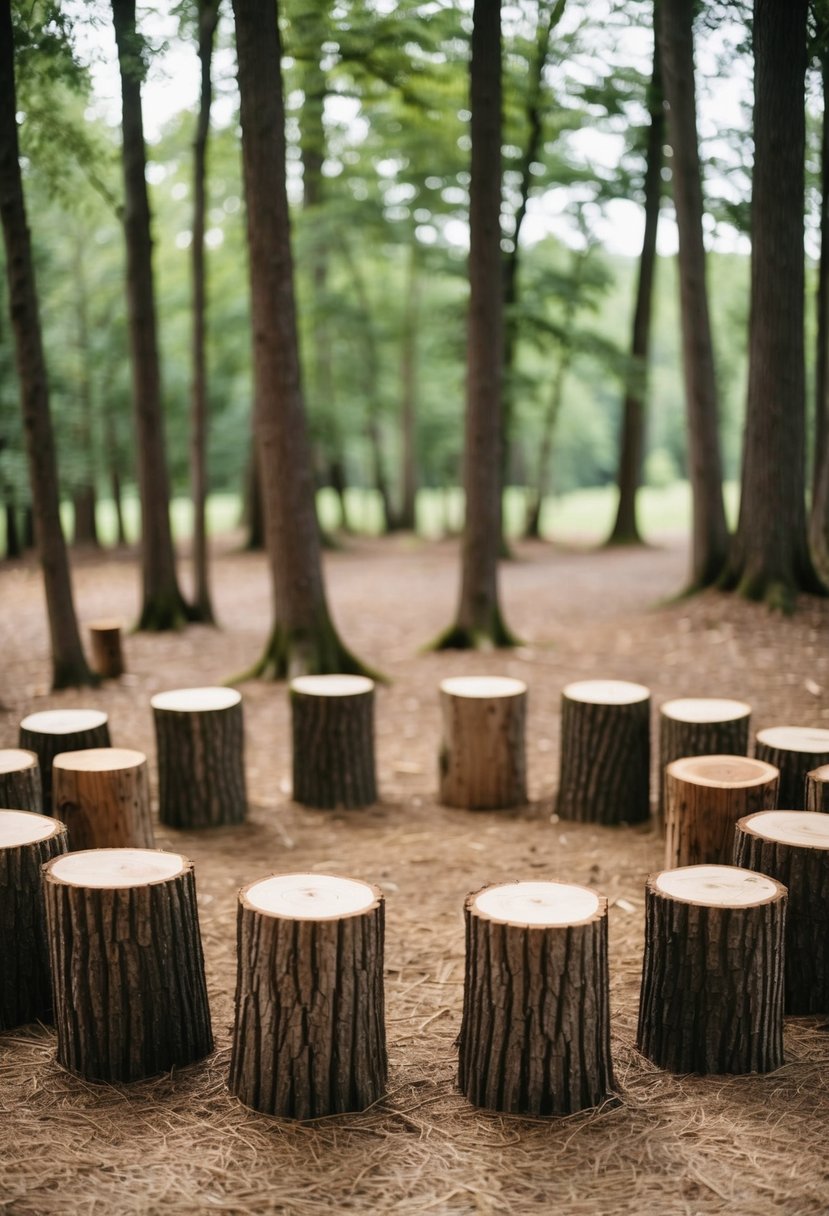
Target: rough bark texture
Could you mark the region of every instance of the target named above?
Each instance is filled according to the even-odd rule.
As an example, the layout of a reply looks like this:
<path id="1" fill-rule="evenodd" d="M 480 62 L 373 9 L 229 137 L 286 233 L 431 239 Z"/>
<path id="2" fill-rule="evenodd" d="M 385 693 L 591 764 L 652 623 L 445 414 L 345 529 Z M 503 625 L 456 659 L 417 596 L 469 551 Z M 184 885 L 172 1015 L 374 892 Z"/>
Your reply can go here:
<path id="1" fill-rule="evenodd" d="M 649 817 L 650 715 L 650 699 L 630 704 L 595 704 L 571 699 L 562 693 L 561 752 L 557 813 L 563 819 L 606 824 L 642 822 Z"/>
<path id="2" fill-rule="evenodd" d="M 89 624 L 93 670 L 103 678 L 119 678 L 125 670 L 123 657 L 120 624 L 116 622 L 103 622 Z"/>
<path id="3" fill-rule="evenodd" d="M 444 805 L 472 809 L 506 808 L 525 805 L 527 801 L 525 731 L 527 700 L 526 691 L 515 694 L 487 697 L 458 696 L 441 688 L 442 737 L 439 756 L 439 799 Z"/>
<path id="4" fill-rule="evenodd" d="M 708 585 L 720 577 L 727 555 L 728 536 L 722 493 L 722 472 L 718 427 L 718 410 L 714 357 L 707 300 L 705 247 L 703 237 L 703 199 L 697 135 L 694 69 L 693 23 L 695 0 L 659 0 L 657 30 L 665 95 L 669 107 L 668 124 L 672 153 L 671 167 L 673 195 L 679 236 L 679 274 L 684 370 L 688 426 L 688 462 L 693 501 L 692 547 L 690 581 L 694 589 Z"/>
<path id="5" fill-rule="evenodd" d="M 790 751 L 771 746 L 761 741 L 758 735 L 755 744 L 755 754 L 757 758 L 775 766 L 780 770 L 780 780 L 777 805 L 782 809 L 791 810 L 806 809 L 806 782 L 807 774 L 818 767 L 829 764 L 829 751 L 811 753 L 800 751 Z"/>
<path id="6" fill-rule="evenodd" d="M 815 372 L 815 407 L 811 513 L 809 519 L 809 538 L 813 560 L 823 581 L 829 581 L 829 448 L 826 441 L 829 434 L 829 118 L 825 112 L 829 98 L 829 30 L 823 9 L 816 8 L 819 25 L 819 49 L 824 112 L 821 127 L 820 182 L 820 252 L 817 270 Z"/>
<path id="7" fill-rule="evenodd" d="M 178 711 L 153 707 L 158 761 L 159 819 L 166 826 L 186 829 L 238 824 L 244 821 L 247 807 L 244 766 L 244 733 L 242 703 L 225 708 L 200 711 Z"/>
<path id="8" fill-rule="evenodd" d="M 570 926 L 522 926 L 493 921 L 472 907 L 477 892 L 466 900 L 466 962 L 462 1024 L 459 1039 L 459 1087 L 473 1104 L 490 1109 L 532 1115 L 568 1114 L 597 1105 L 612 1092 L 614 1083 L 611 1061 L 607 940 L 607 902 L 602 898 L 599 911 L 591 921 Z"/>
<path id="9" fill-rule="evenodd" d="M 19 747 L 33 751 L 38 757 L 40 767 L 43 801 L 42 809 L 44 814 L 51 814 L 53 797 L 52 790 L 52 767 L 55 756 L 64 752 L 111 746 L 108 723 L 104 721 L 102 725 L 83 730 L 60 733 L 47 733 L 37 730 L 32 730 L 21 724 L 19 731 Z"/>
<path id="10" fill-rule="evenodd" d="M 95 683 L 84 657 L 74 606 L 67 552 L 60 520 L 57 464 L 32 253 L 21 178 L 17 127 L 13 37 L 10 0 L 0 0 L 0 211 L 6 255 L 6 270 L 29 475 L 37 534 L 37 548 L 43 576 L 51 646 L 52 688 Z"/>
<path id="11" fill-rule="evenodd" d="M 400 529 L 416 531 L 417 463 L 418 338 L 419 334 L 420 284 L 417 240 L 413 236 L 409 250 L 407 283 L 405 290 L 401 359 L 401 504 L 396 523 Z"/>
<path id="12" fill-rule="evenodd" d="M 140 86 L 144 73 L 141 39 L 136 28 L 136 0 L 111 0 L 121 79 L 122 101 L 122 162 L 124 182 L 124 225 L 127 266 L 126 277 L 139 493 L 141 504 L 142 534 L 141 547 L 142 603 L 139 621 L 140 629 L 159 630 L 179 627 L 186 618 L 185 607 L 176 581 L 175 560 L 169 514 L 169 483 L 166 460 L 153 277 L 149 203 L 145 175 L 145 150 Z"/>
<path id="13" fill-rule="evenodd" d="M 316 921 L 283 918 L 265 914 L 247 905 L 242 892 L 238 914 L 238 962 L 235 1021 L 229 1087 L 241 1101 L 259 1111 L 288 1118 L 305 1119 L 364 1109 L 384 1095 L 387 1074 L 383 978 L 384 904 L 379 890 L 376 903 L 364 913 Z"/>
<path id="14" fill-rule="evenodd" d="M 711 754 L 731 754 L 744 756 L 748 754 L 751 713 L 747 706 L 746 716 L 715 722 L 690 722 L 671 716 L 669 710 L 662 706 L 659 717 L 659 792 L 658 815 L 659 822 L 664 826 L 665 806 L 665 769 L 668 764 L 683 757 Z"/>
<path id="15" fill-rule="evenodd" d="M 51 1021 L 52 1002 L 47 941 L 42 889 L 42 867 L 45 862 L 67 850 L 68 832 L 63 824 L 56 823 L 53 834 L 39 841 L 14 847 L 0 847 L 0 1032 L 36 1020 Z"/>
<path id="16" fill-rule="evenodd" d="M 710 907 L 671 898 L 656 890 L 652 876 L 646 886 L 645 948 L 636 1047 L 656 1064 L 670 1072 L 707 1074 L 769 1072 L 783 1064 L 783 962 L 786 895 L 782 888 L 771 902 L 748 907 Z"/>
<path id="17" fill-rule="evenodd" d="M 377 802 L 377 790 L 374 745 L 374 688 L 351 695 L 309 695 L 292 686 L 290 691 L 292 727 L 293 797 L 298 803 L 317 808 L 354 808 L 367 806 Z"/>
<path id="18" fill-rule="evenodd" d="M 829 766 L 822 766 L 806 774 L 804 809 L 811 811 L 824 812 L 829 812 Z"/>
<path id="19" fill-rule="evenodd" d="M 756 785 L 716 785 L 694 780 L 694 774 L 679 762 L 668 766 L 665 779 L 667 840 L 664 865 L 669 868 L 708 863 L 730 865 L 733 859 L 735 826 L 741 817 L 758 811 L 772 809 L 777 805 L 778 773 L 770 769 L 766 778 Z M 755 761 L 747 761 L 746 768 L 758 768 Z M 740 780 L 740 767 L 735 769 L 735 780 Z"/>
<path id="20" fill-rule="evenodd" d="M 42 813 L 44 807 L 39 763 L 37 755 L 34 751 L 11 749 L 5 749 L 0 752 L 0 807 L 7 809 L 19 809 L 38 813 Z"/>
<path id="21" fill-rule="evenodd" d="M 213 1044 L 192 864 L 188 862 L 183 872 L 169 880 L 122 888 L 81 887 L 57 880 L 45 869 L 44 884 L 59 1064 L 86 1079 L 116 1083 L 140 1080 L 197 1061 L 212 1051 Z"/>
<path id="22" fill-rule="evenodd" d="M 155 847 L 150 805 L 150 795 L 147 760 L 141 753 L 118 749 L 59 755 L 53 765 L 53 802 L 55 816 L 69 827 L 72 851 L 99 848 L 133 847 L 150 849 Z M 111 767 L 117 760 L 123 767 Z"/>

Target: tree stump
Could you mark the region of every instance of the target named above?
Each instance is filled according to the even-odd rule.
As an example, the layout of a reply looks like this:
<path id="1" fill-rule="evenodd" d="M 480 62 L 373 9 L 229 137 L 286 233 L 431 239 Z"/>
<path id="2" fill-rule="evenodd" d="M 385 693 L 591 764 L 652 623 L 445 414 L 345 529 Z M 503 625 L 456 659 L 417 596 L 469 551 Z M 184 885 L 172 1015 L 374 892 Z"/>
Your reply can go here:
<path id="1" fill-rule="evenodd" d="M 780 770 L 780 784 L 778 794 L 778 806 L 782 809 L 805 809 L 805 781 L 808 772 L 829 763 L 829 730 L 817 728 L 781 726 L 759 731 L 756 736 L 755 753 L 756 757 L 774 765 Z"/>
<path id="2" fill-rule="evenodd" d="M 655 1063 L 670 1072 L 699 1074 L 768 1072 L 782 1065 L 784 934 L 786 891 L 779 881 L 732 866 L 702 865 L 664 871 L 647 879 L 645 945 L 636 1047 Z"/>
<path id="3" fill-rule="evenodd" d="M 124 673 L 125 668 L 123 656 L 121 630 L 122 624 L 119 620 L 105 619 L 89 623 L 91 646 L 91 665 L 93 670 L 103 678 L 118 678 Z"/>
<path id="4" fill-rule="evenodd" d="M 150 849 L 154 847 L 146 756 L 142 752 L 116 748 L 101 748 L 59 754 L 53 762 L 53 797 L 55 814 L 69 827 L 71 849 L 75 851 L 97 848 L 133 847 Z"/>
<path id="5" fill-rule="evenodd" d="M 664 775 L 667 765 L 680 758 L 701 755 L 748 755 L 751 706 L 741 701 L 719 698 L 683 698 L 665 702 L 659 709 L 659 793 L 658 816 L 660 824 L 664 827 L 665 815 Z"/>
<path id="6" fill-rule="evenodd" d="M 535 1115 L 567 1114 L 599 1104 L 614 1088 L 610 1048 L 607 939 L 607 901 L 587 888 L 553 882 L 516 882 L 487 887 L 466 897 L 466 964 L 462 1023 L 459 1041 L 459 1086 L 472 1103 L 489 1109 Z"/>
<path id="7" fill-rule="evenodd" d="M 42 864 L 67 849 L 67 830 L 64 825 L 37 811 L 0 810 L 0 1032 L 36 1020 L 48 1020 L 51 1014 L 52 1002 L 42 888 Z"/>
<path id="8" fill-rule="evenodd" d="M 740 820 L 736 829 L 734 863 L 774 878 L 788 888 L 785 968 L 784 1009 L 789 1014 L 829 1014 L 829 815 L 807 811 L 771 811 L 750 815 Z"/>
<path id="9" fill-rule="evenodd" d="M 192 864 L 179 854 L 142 849 L 100 849 L 66 854 L 44 867 L 44 884 L 57 1039 L 57 1062 L 86 1079 L 116 1083 L 138 1080 L 196 1061 L 210 1052 L 213 1046 Z"/>
<path id="10" fill-rule="evenodd" d="M 259 1111 L 288 1118 L 304 1119 L 365 1109 L 384 1094 L 387 1073 L 383 981 L 384 903 L 380 889 L 363 882 L 316 873 L 279 874 L 254 882 L 240 891 L 238 915 L 238 962 L 235 1021 L 229 1088 L 243 1103 Z"/>
<path id="11" fill-rule="evenodd" d="M 637 823 L 649 818 L 650 714 L 650 691 L 642 685 L 621 681 L 591 680 L 567 685 L 562 694 L 561 743 L 560 773 L 557 812 L 562 819 L 602 824 Z"/>
<path id="12" fill-rule="evenodd" d="M 293 797 L 296 802 L 315 808 L 357 808 L 371 805 L 377 801 L 374 746 L 374 683 L 370 678 L 354 675 L 334 674 L 298 677 L 291 681 L 289 690 L 291 710 L 293 763 Z"/>
<path id="13" fill-rule="evenodd" d="M 39 762 L 36 753 L 30 750 L 13 748 L 0 750 L 0 807 L 42 813 L 43 801 Z"/>
<path id="14" fill-rule="evenodd" d="M 19 745 L 36 753 L 39 759 L 43 796 L 42 811 L 50 815 L 52 808 L 52 764 L 55 756 L 62 752 L 83 750 L 89 748 L 109 747 L 111 743 L 106 712 L 92 709 L 60 709 L 43 711 L 32 714 L 21 720 L 19 731 Z"/>
<path id="15" fill-rule="evenodd" d="M 825 813 L 829 811 L 829 765 L 823 765 L 806 774 L 805 799 L 805 810 Z"/>
<path id="16" fill-rule="evenodd" d="M 247 806 L 244 767 L 244 731 L 241 693 L 233 689 L 217 687 L 178 689 L 151 697 L 157 743 L 159 786 L 159 818 L 164 825 L 185 829 L 237 824 L 244 821 Z"/>
<path id="17" fill-rule="evenodd" d="M 526 778 L 525 731 L 527 705 L 527 687 L 521 680 L 502 677 L 473 677 L 446 678 L 439 686 L 442 718 L 442 739 L 439 757 L 439 799 L 444 805 L 474 810 L 505 808 L 525 805 L 527 801 Z"/>
<path id="18" fill-rule="evenodd" d="M 700 755 L 674 760 L 665 770 L 666 825 L 667 831 L 665 859 L 666 869 L 707 863 L 730 865 L 733 859 L 735 826 L 738 820 L 747 814 L 776 807 L 779 773 L 775 767 L 762 761 L 736 755 Z"/>

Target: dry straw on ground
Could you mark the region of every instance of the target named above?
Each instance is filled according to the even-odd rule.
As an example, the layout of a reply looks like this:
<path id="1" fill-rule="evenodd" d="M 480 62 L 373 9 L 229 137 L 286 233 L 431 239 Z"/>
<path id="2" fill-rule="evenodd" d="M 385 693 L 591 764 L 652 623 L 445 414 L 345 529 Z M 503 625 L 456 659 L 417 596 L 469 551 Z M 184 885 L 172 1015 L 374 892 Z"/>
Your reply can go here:
<path id="1" fill-rule="evenodd" d="M 602 829 L 549 821 L 557 766 L 559 692 L 566 681 L 602 675 L 647 682 L 657 703 L 671 696 L 708 694 L 745 698 L 755 705 L 755 725 L 829 722 L 828 608 L 814 604 L 789 621 L 715 596 L 655 608 L 681 581 L 684 556 L 674 549 L 628 554 L 576 554 L 529 547 L 505 572 L 508 618 L 527 644 L 509 656 L 419 655 L 416 650 L 450 620 L 456 587 L 451 547 L 361 544 L 328 560 L 333 602 L 348 641 L 394 679 L 377 697 L 380 807 L 346 814 L 307 811 L 290 802 L 287 700 L 283 685 L 245 687 L 252 813 L 245 827 L 198 834 L 163 830 L 159 842 L 195 859 L 217 1050 L 204 1064 L 123 1089 L 87 1084 L 57 1068 L 52 1031 L 34 1026 L 0 1036 L 0 1205 L 11 1213 L 327 1213 L 562 1213 L 574 1216 L 823 1213 L 829 1210 L 829 1031 L 819 1018 L 787 1022 L 785 1067 L 768 1077 L 671 1078 L 633 1050 L 643 929 L 643 876 L 661 865 L 661 845 L 651 829 Z M 295 1126 L 253 1114 L 225 1091 L 235 975 L 235 895 L 240 884 L 270 870 L 314 867 L 378 882 L 387 897 L 386 994 L 391 1071 L 389 1096 L 366 1113 Z M 593 885 L 611 898 L 611 994 L 619 1097 L 596 1112 L 555 1120 L 525 1120 L 477 1111 L 454 1086 L 463 968 L 462 896 L 486 882 L 544 875 Z M 128 679 L 95 692 L 46 696 L 45 631 L 36 574 L 22 567 L 0 573 L 3 684 L 0 747 L 12 743 L 20 714 L 49 705 L 97 704 L 109 711 L 114 743 L 153 751 L 149 695 L 165 687 L 211 683 L 250 663 L 266 633 L 268 588 L 261 559 L 226 554 L 216 566 L 217 599 L 224 630 L 192 629 L 178 637 L 127 637 Z M 467 813 L 436 806 L 437 683 L 444 675 L 488 671 L 521 677 L 530 684 L 529 759 L 531 806 L 521 813 Z M 134 612 L 136 576 L 128 562 L 105 567 L 90 560 L 78 572 L 82 616 Z"/>

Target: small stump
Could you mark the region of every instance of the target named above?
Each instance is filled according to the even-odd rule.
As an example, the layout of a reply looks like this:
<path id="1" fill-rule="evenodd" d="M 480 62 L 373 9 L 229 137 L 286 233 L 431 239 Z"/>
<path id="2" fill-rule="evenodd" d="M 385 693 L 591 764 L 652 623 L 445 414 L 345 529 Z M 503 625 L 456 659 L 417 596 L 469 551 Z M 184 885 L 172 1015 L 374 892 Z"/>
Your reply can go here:
<path id="1" fill-rule="evenodd" d="M 701 755 L 737 755 L 744 756 L 748 755 L 751 706 L 741 701 L 719 698 L 683 698 L 669 701 L 661 705 L 659 713 L 659 821 L 664 824 L 665 810 L 664 776 L 667 765 L 680 758 Z"/>
<path id="2" fill-rule="evenodd" d="M 445 805 L 475 810 L 507 808 L 523 805 L 527 803 L 525 741 L 527 687 L 521 680 L 503 677 L 454 677 L 440 683 L 440 699 L 442 718 L 442 739 L 439 760 L 439 801 Z"/>
<path id="3" fill-rule="evenodd" d="M 805 810 L 825 813 L 829 811 L 829 765 L 824 765 L 806 774 L 805 801 Z"/>
<path id="4" fill-rule="evenodd" d="M 362 1110 L 378 1100 L 385 1091 L 387 1068 L 384 1020 L 383 958 L 384 909 L 382 892 L 367 883 L 321 874 L 279 874 L 251 883 L 240 892 L 238 916 L 238 963 L 235 1022 L 229 1088 L 244 1104 L 264 1113 L 299 1119 Z"/>
<path id="5" fill-rule="evenodd" d="M 0 1032 L 36 1020 L 50 1020 L 52 1001 L 42 887 L 42 866 L 46 861 L 66 851 L 68 834 L 63 824 L 40 813 L 0 809 Z"/>
<path id="6" fill-rule="evenodd" d="M 121 635 L 122 621 L 106 619 L 89 623 L 91 646 L 91 664 L 93 671 L 103 678 L 118 678 L 125 672 Z"/>
<path id="7" fill-rule="evenodd" d="M 111 743 L 106 712 L 91 709 L 63 709 L 38 712 L 23 718 L 19 730 L 19 745 L 36 753 L 39 759 L 43 797 L 42 810 L 49 815 L 52 809 L 52 764 L 55 756 L 62 752 L 83 750 L 89 748 L 109 747 Z"/>
<path id="8" fill-rule="evenodd" d="M 772 810 L 742 818 L 737 826 L 734 859 L 736 864 L 769 875 L 785 885 L 789 894 L 786 927 L 785 986 L 784 1007 L 791 1014 L 829 1014 L 829 816 L 816 812 Z"/>
<path id="9" fill-rule="evenodd" d="M 701 1074 L 767 1072 L 782 1065 L 784 931 L 786 889 L 774 879 L 731 866 L 703 865 L 664 871 L 647 879 L 645 945 L 636 1047 L 657 1065 L 672 1072 Z"/>
<path id="10" fill-rule="evenodd" d="M 610 1048 L 607 939 L 607 901 L 587 888 L 553 882 L 517 882 L 487 887 L 468 896 L 465 905 L 466 933 L 466 965 L 462 1024 L 459 1040 L 459 1086 L 472 1103 L 489 1109 L 533 1115 L 568 1114 L 600 1104 L 614 1088 Z"/>
<path id="11" fill-rule="evenodd" d="M 0 750 L 0 807 L 41 813 L 43 808 L 43 798 L 39 762 L 36 752 L 15 748 Z"/>
<path id="12" fill-rule="evenodd" d="M 296 802 L 315 808 L 357 808 L 371 805 L 377 801 L 374 746 L 374 681 L 363 676 L 335 674 L 299 677 L 292 680 L 289 688 L 292 728 L 293 797 Z"/>
<path id="13" fill-rule="evenodd" d="M 247 807 L 244 768 L 244 738 L 242 700 L 239 691 L 219 686 L 168 691 L 151 697 L 157 743 L 159 787 L 159 818 L 167 826 L 186 829 L 238 824 L 244 821 Z"/>
<path id="14" fill-rule="evenodd" d="M 53 794 L 55 814 L 69 827 L 72 850 L 122 847 L 153 848 L 155 844 L 151 817 L 148 776 L 146 756 L 142 752 L 117 748 L 102 748 L 59 754 L 53 762 Z"/>
<path id="15" fill-rule="evenodd" d="M 192 863 L 178 854 L 141 849 L 102 849 L 67 854 L 44 867 L 44 885 L 53 989 L 58 1063 L 86 1079 L 116 1083 L 144 1079 L 200 1059 L 213 1049 Z"/>
<path id="16" fill-rule="evenodd" d="M 781 726 L 759 731 L 756 736 L 755 753 L 756 757 L 774 765 L 780 770 L 780 785 L 778 795 L 778 805 L 783 809 L 805 809 L 805 783 L 808 772 L 829 763 L 829 730 L 816 728 Z"/>
<path id="17" fill-rule="evenodd" d="M 650 691 L 642 685 L 621 681 L 592 680 L 569 684 L 562 692 L 561 751 L 557 813 L 563 819 L 602 824 L 636 823 L 649 818 L 650 714 Z"/>
<path id="18" fill-rule="evenodd" d="M 777 806 L 779 772 L 774 766 L 761 761 L 735 755 L 695 756 L 675 760 L 667 766 L 665 773 L 666 819 L 667 832 L 665 862 L 667 868 L 709 863 L 730 865 L 733 859 L 735 825 L 745 815 Z"/>

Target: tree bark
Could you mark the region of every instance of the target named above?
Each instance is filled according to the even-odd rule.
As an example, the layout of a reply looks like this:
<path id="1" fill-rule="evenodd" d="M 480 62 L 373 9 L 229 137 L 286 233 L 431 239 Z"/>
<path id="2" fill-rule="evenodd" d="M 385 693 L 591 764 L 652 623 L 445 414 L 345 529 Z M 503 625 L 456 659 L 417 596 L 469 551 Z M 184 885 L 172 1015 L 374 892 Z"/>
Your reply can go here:
<path id="1" fill-rule="evenodd" d="M 53 857 L 66 852 L 68 833 L 63 824 L 41 815 L 11 810 L 0 810 L 0 1032 L 29 1022 L 51 1020 L 52 1002 L 47 941 L 42 891 L 42 866 Z"/>
<path id="2" fill-rule="evenodd" d="M 160 821 L 167 826 L 188 829 L 238 824 L 244 821 L 247 807 L 244 766 L 244 732 L 241 694 L 226 688 L 191 688 L 156 694 L 151 700 L 157 744 L 159 813 Z"/>
<path id="3" fill-rule="evenodd" d="M 669 764 L 665 772 L 666 838 L 665 867 L 670 868 L 710 863 L 730 865 L 734 856 L 734 833 L 737 820 L 754 812 L 774 808 L 777 804 L 779 773 L 773 766 L 760 761 L 726 754 L 684 757 Z"/>
<path id="4" fill-rule="evenodd" d="M 377 801 L 374 743 L 374 683 L 365 677 L 326 675 L 300 677 L 291 681 L 290 694 L 292 729 L 293 799 L 304 805 L 320 808 L 355 808 L 369 806 Z"/>
<path id="5" fill-rule="evenodd" d="M 459 1043 L 459 1086 L 473 1104 L 490 1109 L 532 1115 L 568 1114 L 600 1104 L 614 1088 L 610 1048 L 607 937 L 607 900 L 583 888 L 554 883 L 517 883 L 485 888 L 466 898 L 466 959 L 463 1014 Z M 541 919 L 548 906 L 571 899 L 576 912 L 550 911 L 548 920 Z M 534 918 L 529 924 L 522 920 L 527 912 Z"/>
<path id="6" fill-rule="evenodd" d="M 213 1047 L 192 863 L 179 855 L 150 850 L 116 849 L 67 854 L 63 861 L 52 861 L 43 872 L 59 1064 L 88 1080 L 121 1083 L 143 1079 L 201 1060 Z"/>
<path id="7" fill-rule="evenodd" d="M 664 775 L 667 764 L 684 757 L 714 754 L 732 754 L 742 756 L 748 755 L 751 707 L 743 702 L 717 698 L 683 698 L 662 703 L 659 713 L 659 794 L 658 819 L 664 829 Z"/>
<path id="8" fill-rule="evenodd" d="M 10 0 L 0 0 L 0 219 L 3 228 L 10 307 L 32 499 L 37 521 L 37 546 L 43 577 L 50 637 L 53 688 L 95 683 L 84 656 L 74 606 L 67 552 L 60 521 L 58 475 L 33 260 L 20 171 L 11 10 Z"/>
<path id="9" fill-rule="evenodd" d="M 791 810 L 803 809 L 805 805 L 807 774 L 812 770 L 829 763 L 829 730 L 816 728 L 774 727 L 758 732 L 755 741 L 755 754 L 757 758 L 775 766 L 781 771 L 777 805 L 782 809 Z"/>
<path id="10" fill-rule="evenodd" d="M 79 417 L 77 434 L 78 444 L 83 460 L 83 481 L 74 494 L 74 544 L 99 547 L 96 516 L 96 492 L 93 394 L 90 367 L 91 356 L 89 336 L 88 299 L 84 258 L 84 246 L 80 234 L 74 233 L 73 267 L 77 329 L 77 345 L 79 368 L 77 387 Z"/>
<path id="11" fill-rule="evenodd" d="M 788 892 L 785 939 L 784 1009 L 789 1015 L 829 1014 L 829 818 L 811 812 L 771 811 L 742 818 L 736 826 L 734 857 L 735 864 L 771 877 L 783 884 Z"/>
<path id="12" fill-rule="evenodd" d="M 755 62 L 754 161 L 751 214 L 752 244 L 748 391 L 739 523 L 723 585 L 748 598 L 766 601 L 770 606 L 790 610 L 799 591 L 825 593 L 808 552 L 805 504 L 804 229 L 805 72 L 807 61 L 807 0 L 794 0 L 782 8 L 773 0 L 755 0 L 753 30 Z"/>
<path id="13" fill-rule="evenodd" d="M 571 347 L 565 346 L 561 353 L 553 381 L 551 393 L 543 419 L 541 441 L 538 452 L 538 460 L 534 491 L 527 510 L 525 533 L 527 538 L 539 539 L 541 535 L 540 522 L 545 499 L 549 491 L 550 481 L 550 465 L 557 422 L 563 401 L 563 392 L 573 353 Z M 569 300 L 565 325 L 571 324 L 575 310 Z"/>
<path id="14" fill-rule="evenodd" d="M 91 643 L 93 668 L 102 679 L 117 679 L 124 673 L 125 667 L 123 657 L 121 637 L 121 622 L 112 620 L 103 620 L 96 622 L 91 622 L 89 626 Z"/>
<path id="15" fill-rule="evenodd" d="M 404 291 L 404 306 L 401 357 L 401 506 L 396 521 L 398 528 L 416 532 L 417 465 L 418 336 L 419 332 L 420 283 L 417 240 L 413 235 L 409 250 L 407 285 Z"/>
<path id="16" fill-rule="evenodd" d="M 277 677 L 309 673 L 360 671 L 361 665 L 342 645 L 329 615 L 323 581 L 312 467 L 300 378 L 288 209 L 285 182 L 285 135 L 281 79 L 273 79 L 281 58 L 277 7 L 268 0 L 234 0 L 236 26 L 252 308 L 256 425 L 274 606 L 274 623 L 264 654 L 252 672 Z"/>
<path id="17" fill-rule="evenodd" d="M 636 823 L 649 818 L 650 716 L 650 692 L 643 686 L 620 681 L 588 681 L 569 685 L 561 693 L 561 753 L 557 813 L 563 819 L 605 824 Z"/>
<path id="18" fill-rule="evenodd" d="M 144 73 L 141 38 L 135 26 L 136 0 L 111 0 L 121 79 L 122 103 L 122 161 L 124 180 L 124 224 L 127 265 L 127 294 L 139 489 L 142 523 L 141 556 L 142 578 L 142 602 L 138 629 L 161 630 L 181 627 L 186 618 L 186 608 L 177 584 L 169 508 L 170 493 L 165 448 L 152 262 L 149 201 L 145 176 L 145 150 L 140 86 Z"/>
<path id="19" fill-rule="evenodd" d="M 721 576 L 727 555 L 728 537 L 722 493 L 722 472 L 718 428 L 718 404 L 706 282 L 706 259 L 702 225 L 703 202 L 696 122 L 693 33 L 694 0 L 660 0 L 658 11 L 658 35 L 672 155 L 671 167 L 674 203 L 679 234 L 679 274 L 685 384 L 688 425 L 688 461 L 693 503 L 692 548 L 690 583 L 694 590 L 708 585 Z"/>
<path id="20" fill-rule="evenodd" d="M 805 809 L 809 811 L 824 812 L 829 812 L 829 766 L 822 766 L 806 774 Z"/>
<path id="21" fill-rule="evenodd" d="M 829 29 L 821 9 L 815 9 L 820 25 L 820 60 L 824 113 L 821 128 L 820 184 L 820 249 L 817 273 L 816 309 L 817 323 L 815 358 L 815 415 L 811 513 L 809 520 L 809 535 L 812 557 L 823 582 L 829 582 L 829 446 L 826 441 L 829 434 L 829 119 L 826 114 L 826 105 L 829 98 L 829 47 L 826 42 Z"/>
<path id="22" fill-rule="evenodd" d="M 16 559 L 22 555 L 22 547 L 18 527 L 16 503 L 8 498 L 5 503 L 5 559 Z"/>
<path id="23" fill-rule="evenodd" d="M 526 685 L 518 680 L 495 677 L 458 677 L 445 680 L 440 685 L 442 736 L 439 758 L 440 800 L 444 805 L 476 810 L 523 806 L 527 803 L 525 736 L 527 693 Z"/>
<path id="24" fill-rule="evenodd" d="M 146 756 L 141 752 L 116 747 L 63 753 L 56 757 L 53 766 L 53 794 L 54 814 L 69 828 L 72 851 L 99 848 L 154 848 L 155 844 L 150 807 L 149 781 Z"/>
<path id="25" fill-rule="evenodd" d="M 786 889 L 772 879 L 756 876 L 747 893 L 745 871 L 723 866 L 698 866 L 651 876 L 646 885 L 645 948 L 636 1047 L 659 1067 L 674 1073 L 735 1074 L 773 1071 L 783 1063 L 783 977 Z M 666 881 L 684 893 L 678 898 L 659 886 Z"/>
<path id="26" fill-rule="evenodd" d="M 383 895 L 375 886 L 325 875 L 278 875 L 253 883 L 240 892 L 238 916 L 238 962 L 235 1021 L 229 1088 L 243 1103 L 265 1113 L 295 1119 L 307 1119 L 365 1109 L 384 1095 L 387 1071 L 383 979 L 384 917 Z M 300 884 L 302 888 L 286 895 L 282 889 Z M 325 918 L 313 919 L 318 906 Z"/>
<path id="27" fill-rule="evenodd" d="M 101 711 L 85 709 L 46 710 L 27 716 L 21 721 L 19 729 L 19 747 L 35 752 L 39 760 L 43 799 L 43 813 L 52 814 L 52 766 L 55 756 L 63 752 L 111 746 L 107 715 Z"/>
<path id="28" fill-rule="evenodd" d="M 38 755 L 33 751 L 14 748 L 0 750 L 0 807 L 42 813 L 44 805 Z"/>

